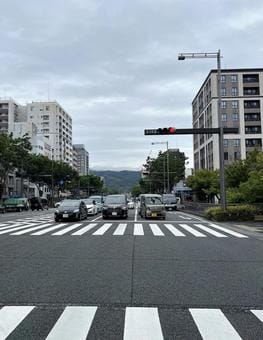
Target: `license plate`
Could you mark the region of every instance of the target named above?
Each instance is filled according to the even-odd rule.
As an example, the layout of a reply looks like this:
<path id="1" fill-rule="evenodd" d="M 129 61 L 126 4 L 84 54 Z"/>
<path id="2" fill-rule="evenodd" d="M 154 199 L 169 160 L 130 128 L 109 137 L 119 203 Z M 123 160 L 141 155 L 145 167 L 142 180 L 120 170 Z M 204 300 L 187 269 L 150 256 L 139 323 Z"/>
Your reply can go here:
<path id="1" fill-rule="evenodd" d="M 117 212 L 112 212 L 112 216 L 117 216 Z"/>
<path id="2" fill-rule="evenodd" d="M 151 213 L 152 217 L 156 217 L 157 215 L 157 213 L 152 213 L 152 215 Z"/>
<path id="3" fill-rule="evenodd" d="M 63 218 L 68 218 L 68 214 L 63 214 Z"/>

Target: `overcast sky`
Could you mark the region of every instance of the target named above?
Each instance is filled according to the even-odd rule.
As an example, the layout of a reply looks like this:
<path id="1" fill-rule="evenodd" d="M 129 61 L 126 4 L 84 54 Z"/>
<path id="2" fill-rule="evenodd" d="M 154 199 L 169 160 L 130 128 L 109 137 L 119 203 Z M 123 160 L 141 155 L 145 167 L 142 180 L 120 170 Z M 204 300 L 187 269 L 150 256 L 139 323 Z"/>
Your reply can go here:
<path id="1" fill-rule="evenodd" d="M 48 99 L 57 100 L 73 118 L 73 143 L 84 143 L 90 154 L 91 169 L 139 169 L 152 149 L 152 156 L 163 146 L 152 146 L 151 142 L 169 140 L 170 148 L 180 148 L 189 158 L 190 166 L 192 162 L 192 136 L 155 137 L 144 136 L 143 129 L 169 126 L 184 127 L 191 127 L 191 101 L 211 68 L 216 68 L 216 59 L 177 61 L 178 52 L 214 52 L 220 48 L 223 54 L 222 67 L 227 68 L 250 67 L 263 67 L 263 0 L 94 0 L 0 0 L 1 6 L 0 35 L 0 97 L 12 97 L 20 103 Z"/>

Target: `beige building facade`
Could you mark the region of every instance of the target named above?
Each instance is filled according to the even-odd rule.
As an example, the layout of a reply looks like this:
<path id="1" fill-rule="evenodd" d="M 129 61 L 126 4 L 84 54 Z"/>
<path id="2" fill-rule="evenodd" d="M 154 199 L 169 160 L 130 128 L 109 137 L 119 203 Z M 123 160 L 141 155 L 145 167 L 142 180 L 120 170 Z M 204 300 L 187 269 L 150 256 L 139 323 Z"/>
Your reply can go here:
<path id="1" fill-rule="evenodd" d="M 224 160 L 226 165 L 236 160 L 245 159 L 248 152 L 257 149 L 262 151 L 263 139 L 262 129 L 263 123 L 263 116 L 262 112 L 263 104 L 263 69 L 246 69 L 222 69 L 220 85 L 221 91 L 221 113 L 219 119 L 218 110 L 217 70 L 211 70 L 194 99 L 192 103 L 192 124 L 193 128 L 214 128 L 219 126 L 222 121 L 223 127 L 236 127 L 240 130 L 238 134 L 228 134 L 224 135 Z M 219 169 L 219 146 L 218 135 L 194 135 L 193 139 L 194 151 L 194 168 Z"/>

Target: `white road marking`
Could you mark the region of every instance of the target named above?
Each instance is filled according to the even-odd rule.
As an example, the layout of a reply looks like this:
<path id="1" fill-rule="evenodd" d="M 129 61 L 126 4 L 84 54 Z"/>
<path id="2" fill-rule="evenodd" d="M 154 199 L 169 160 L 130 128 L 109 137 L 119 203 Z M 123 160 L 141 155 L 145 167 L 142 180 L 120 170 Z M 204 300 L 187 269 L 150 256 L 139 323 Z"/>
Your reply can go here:
<path id="1" fill-rule="evenodd" d="M 17 227 L 13 228 L 15 227 L 11 227 L 8 229 L 6 229 L 2 231 L 0 231 L 0 234 L 3 234 L 19 230 L 31 227 L 31 226 L 35 226 L 35 224 L 28 224 L 26 225 L 25 225 Z M 19 225 L 21 225 L 20 223 Z"/>
<path id="2" fill-rule="evenodd" d="M 96 223 L 91 223 L 86 226 L 82 228 L 76 232 L 75 232 L 70 235 L 77 236 L 82 235 L 93 228 L 98 224 Z"/>
<path id="3" fill-rule="evenodd" d="M 27 222 L 26 224 L 24 223 L 19 222 L 19 223 L 12 224 L 7 226 L 4 226 L 0 227 L 0 230 L 11 229 L 16 227 L 21 226 L 23 225 L 28 226 Z M 33 223 L 32 225 L 34 225 Z"/>
<path id="4" fill-rule="evenodd" d="M 135 223 L 134 226 L 134 235 L 137 236 L 143 236 L 144 234 L 143 225 L 141 224 Z"/>
<path id="5" fill-rule="evenodd" d="M 182 212 L 181 213 L 181 214 L 195 220 L 202 221 L 200 222 L 204 223 L 207 222 L 203 219 L 194 215 L 189 214 Z"/>
<path id="6" fill-rule="evenodd" d="M 263 322 L 263 310 L 251 310 L 252 313 L 262 322 Z"/>
<path id="7" fill-rule="evenodd" d="M 164 234 L 157 224 L 149 224 L 152 231 L 155 236 L 165 236 Z"/>
<path id="8" fill-rule="evenodd" d="M 227 228 L 222 227 L 212 223 L 209 225 L 212 226 L 212 227 L 227 233 L 231 235 L 235 236 L 239 238 L 248 238 L 248 236 L 241 234 L 237 232 L 231 230 Z"/>
<path id="9" fill-rule="evenodd" d="M 173 235 L 181 237 L 184 237 L 187 236 L 180 231 L 174 226 L 170 224 L 165 224 L 165 226 Z"/>
<path id="10" fill-rule="evenodd" d="M 162 340 L 163 336 L 161 327 L 157 308 L 151 308 L 131 307 L 127 307 L 125 315 L 124 340 Z"/>
<path id="11" fill-rule="evenodd" d="M 184 219 L 187 220 L 191 220 L 193 219 L 189 217 L 185 217 L 181 215 L 178 215 L 179 217 Z"/>
<path id="12" fill-rule="evenodd" d="M 229 237 L 225 235 L 218 232 L 207 227 L 202 225 L 203 224 L 194 224 L 194 225 L 203 230 L 217 237 L 222 238 Z"/>
<path id="13" fill-rule="evenodd" d="M 127 223 L 121 224 L 123 223 L 119 224 L 114 233 L 112 234 L 116 236 L 124 235 L 127 225 Z"/>
<path id="14" fill-rule="evenodd" d="M 241 338 L 228 320 L 220 309 L 189 309 L 190 312 L 196 324 L 201 335 L 204 340 L 212 340 L 210 339 L 217 340 L 242 340 Z"/>
<path id="15" fill-rule="evenodd" d="M 43 228 L 47 227 L 51 225 L 51 223 L 46 223 L 48 224 L 44 224 L 40 226 L 37 226 L 36 228 L 36 226 L 32 228 L 28 228 L 29 226 L 28 227 L 27 225 L 27 229 L 20 231 L 19 231 L 15 233 L 11 233 L 11 235 L 21 235 L 26 233 L 29 232 Z"/>
<path id="16" fill-rule="evenodd" d="M 99 216 L 94 219 L 90 221 L 92 222 L 97 221 L 97 220 L 102 218 L 102 215 Z"/>
<path id="17" fill-rule="evenodd" d="M 70 231 L 71 231 L 82 225 L 82 223 L 76 223 L 78 224 L 74 224 L 57 232 L 56 232 L 51 235 L 58 236 L 63 235 Z"/>
<path id="18" fill-rule="evenodd" d="M 207 236 L 194 229 L 186 224 L 179 224 L 180 226 L 181 227 L 188 231 L 190 233 L 197 237 L 207 237 Z"/>
<path id="19" fill-rule="evenodd" d="M 3 340 L 7 338 L 21 322 L 34 308 L 34 306 L 6 306 L 1 309 L 0 310 L 0 339 Z"/>
<path id="20" fill-rule="evenodd" d="M 137 222 L 138 209 L 136 205 L 135 212 L 134 222 Z"/>
<path id="21" fill-rule="evenodd" d="M 29 235 L 35 236 L 39 236 L 45 234 L 49 232 L 65 226 L 66 225 L 67 225 L 66 223 L 62 224 L 64 223 L 60 224 L 56 224 L 55 226 L 48 227 L 50 228 L 46 228 L 43 230 L 41 230 L 37 232 L 31 234 Z"/>
<path id="22" fill-rule="evenodd" d="M 107 223 L 105 224 L 101 227 L 95 232 L 91 235 L 103 235 L 112 225 L 112 223 Z"/>
<path id="23" fill-rule="evenodd" d="M 98 307 L 80 306 L 72 306 L 70 307 L 66 307 L 64 311 L 47 337 L 46 340 L 60 340 L 58 339 L 69 340 L 75 339 L 80 340 L 86 340 L 88 334 L 95 314 Z"/>

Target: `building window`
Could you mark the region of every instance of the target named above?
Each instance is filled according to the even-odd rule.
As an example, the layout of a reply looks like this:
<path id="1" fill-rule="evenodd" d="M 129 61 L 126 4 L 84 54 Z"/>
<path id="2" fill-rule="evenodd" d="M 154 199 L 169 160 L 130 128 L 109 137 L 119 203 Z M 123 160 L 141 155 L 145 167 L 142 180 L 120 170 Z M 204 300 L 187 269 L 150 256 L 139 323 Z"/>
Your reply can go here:
<path id="1" fill-rule="evenodd" d="M 236 101 L 232 101 L 232 107 L 233 109 L 237 109 L 238 107 L 238 101 L 234 100 Z"/>
<path id="2" fill-rule="evenodd" d="M 257 74 L 246 74 L 244 75 L 243 76 L 243 82 L 246 83 L 259 82 L 259 75 Z"/>
<path id="3" fill-rule="evenodd" d="M 224 160 L 228 160 L 228 152 L 224 152 Z"/>
<path id="4" fill-rule="evenodd" d="M 221 108 L 224 108 L 225 110 L 226 106 L 226 101 L 221 101 Z"/>
<path id="5" fill-rule="evenodd" d="M 226 81 L 226 76 L 225 75 L 221 75 L 221 83 L 225 83 Z"/>
<path id="6" fill-rule="evenodd" d="M 233 113 L 232 116 L 232 120 L 234 121 L 238 121 L 239 120 L 239 116 L 238 113 Z"/>
<path id="7" fill-rule="evenodd" d="M 232 87 L 231 92 L 232 96 L 237 96 L 237 87 Z"/>
<path id="8" fill-rule="evenodd" d="M 235 160 L 239 160 L 241 157 L 241 153 L 239 152 L 234 152 L 234 158 Z"/>
<path id="9" fill-rule="evenodd" d="M 250 88 L 244 88 L 244 95 L 252 96 L 253 95 L 259 95 L 259 87 L 252 87 Z"/>
<path id="10" fill-rule="evenodd" d="M 246 145 L 247 147 L 262 146 L 262 140 L 260 139 L 246 139 Z"/>
<path id="11" fill-rule="evenodd" d="M 260 101 L 258 100 L 248 100 L 244 101 L 244 108 L 260 108 Z"/>
<path id="12" fill-rule="evenodd" d="M 237 75 L 231 75 L 231 81 L 232 83 L 236 83 L 237 81 Z"/>
<path id="13" fill-rule="evenodd" d="M 222 96 L 226 96 L 226 88 L 221 88 L 221 94 Z"/>
<path id="14" fill-rule="evenodd" d="M 227 120 L 227 115 L 228 114 L 224 113 L 222 115 L 222 121 L 226 122 Z"/>
<path id="15" fill-rule="evenodd" d="M 46 111 L 49 111 L 49 106 L 46 106 Z"/>
<path id="16" fill-rule="evenodd" d="M 224 139 L 224 147 L 228 147 L 228 139 Z"/>
<path id="17" fill-rule="evenodd" d="M 233 139 L 233 143 L 234 147 L 239 147 L 240 145 L 240 139 Z"/>

